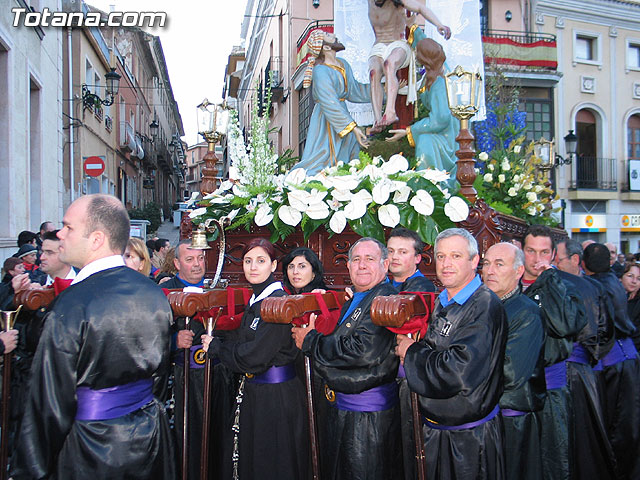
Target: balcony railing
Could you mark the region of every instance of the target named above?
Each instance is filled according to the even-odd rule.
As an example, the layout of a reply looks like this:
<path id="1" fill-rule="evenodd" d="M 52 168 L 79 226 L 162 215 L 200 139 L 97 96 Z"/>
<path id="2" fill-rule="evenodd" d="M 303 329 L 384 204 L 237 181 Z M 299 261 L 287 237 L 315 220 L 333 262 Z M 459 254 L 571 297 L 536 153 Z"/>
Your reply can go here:
<path id="1" fill-rule="evenodd" d="M 499 64 L 520 69 L 535 70 L 556 70 L 558 65 L 556 36 L 552 34 L 498 30 L 486 30 L 482 35 L 485 64 Z"/>
<path id="2" fill-rule="evenodd" d="M 136 144 L 135 133 L 133 128 L 129 122 L 121 121 L 120 124 L 120 139 L 119 144 L 122 149 L 133 153 L 136 149 Z"/>
<path id="3" fill-rule="evenodd" d="M 569 189 L 592 189 L 613 191 L 617 191 L 617 160 L 610 158 L 603 158 L 587 156 L 579 156 L 573 160 L 571 167 L 571 178 L 569 184 Z"/>

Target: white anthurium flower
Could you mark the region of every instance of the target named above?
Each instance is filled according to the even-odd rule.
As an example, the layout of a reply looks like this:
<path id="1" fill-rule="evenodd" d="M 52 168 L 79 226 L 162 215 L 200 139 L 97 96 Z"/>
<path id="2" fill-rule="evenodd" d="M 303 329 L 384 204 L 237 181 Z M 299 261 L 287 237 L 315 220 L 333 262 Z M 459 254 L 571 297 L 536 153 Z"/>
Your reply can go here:
<path id="1" fill-rule="evenodd" d="M 377 166 L 378 165 L 382 162 L 384 162 L 384 160 L 382 156 L 378 155 L 379 156 L 375 156 L 372 160 L 372 163 Z"/>
<path id="2" fill-rule="evenodd" d="M 254 212 L 256 209 L 256 205 L 254 203 L 250 203 L 245 207 L 248 212 Z"/>
<path id="3" fill-rule="evenodd" d="M 328 192 L 326 191 L 318 191 L 317 189 L 313 189 L 310 193 L 309 202 L 308 201 L 309 204 L 318 202 L 324 199 L 326 196 Z"/>
<path id="4" fill-rule="evenodd" d="M 445 205 L 444 211 L 451 221 L 456 222 L 460 222 L 466 220 L 469 214 L 469 208 L 467 203 L 461 198 L 457 196 L 452 196 Z"/>
<path id="5" fill-rule="evenodd" d="M 487 153 L 485 152 L 481 152 L 478 156 L 479 160 L 483 161 L 487 161 L 488 159 L 489 158 Z"/>
<path id="6" fill-rule="evenodd" d="M 486 182 L 490 182 L 489 183 L 493 181 L 493 175 L 490 173 L 488 173 L 483 176 L 483 180 Z"/>
<path id="7" fill-rule="evenodd" d="M 335 199 L 332 200 L 328 200 L 329 208 L 334 211 L 335 211 L 339 210 L 343 203 Z"/>
<path id="8" fill-rule="evenodd" d="M 372 198 L 377 204 L 381 205 L 387 202 L 390 196 L 391 190 L 393 186 L 393 183 L 387 179 L 383 179 L 375 185 L 372 191 Z"/>
<path id="9" fill-rule="evenodd" d="M 241 209 L 235 209 L 230 212 L 229 213 L 229 214 L 225 217 L 229 219 L 229 221 L 233 221 L 236 217 L 240 210 Z"/>
<path id="10" fill-rule="evenodd" d="M 306 176 L 306 170 L 303 168 L 297 168 L 288 173 L 285 179 L 285 182 L 290 185 L 299 185 L 305 180 Z"/>
<path id="11" fill-rule="evenodd" d="M 232 189 L 234 195 L 237 196 L 242 197 L 244 198 L 248 196 L 248 194 L 245 189 L 240 185 L 235 183 Z"/>
<path id="12" fill-rule="evenodd" d="M 392 228 L 397 226 L 400 220 L 400 215 L 399 210 L 396 205 L 391 204 L 380 206 L 378 212 L 378 216 L 380 223 L 384 226 Z"/>
<path id="13" fill-rule="evenodd" d="M 338 168 L 344 166 L 344 162 L 343 161 L 339 161 L 337 164 L 337 166 Z"/>
<path id="14" fill-rule="evenodd" d="M 505 171 L 509 171 L 511 168 L 510 163 L 508 161 L 504 161 L 501 166 L 502 170 Z"/>
<path id="15" fill-rule="evenodd" d="M 506 178 L 504 174 L 499 174 L 498 176 L 498 180 L 500 183 L 504 183 Z"/>
<path id="16" fill-rule="evenodd" d="M 349 201 L 353 198 L 354 194 L 351 191 L 347 190 L 343 190 L 333 189 L 331 193 L 333 198 L 338 201 L 344 202 Z"/>
<path id="17" fill-rule="evenodd" d="M 305 211 L 305 212 L 311 219 L 318 220 L 324 219 L 328 217 L 329 213 L 329 207 L 326 202 L 322 201 L 311 203 L 310 204 Z"/>
<path id="18" fill-rule="evenodd" d="M 441 189 L 442 192 L 445 199 L 449 199 L 451 196 L 451 195 L 448 190 L 448 188 L 443 188 L 445 189 Z"/>
<path id="19" fill-rule="evenodd" d="M 264 226 L 270 223 L 274 216 L 273 212 L 269 204 L 263 203 L 257 210 L 254 218 L 254 222 L 259 226 Z"/>
<path id="20" fill-rule="evenodd" d="M 515 187 L 510 187 L 512 188 L 509 188 L 508 192 L 507 192 L 509 196 L 514 197 L 517 195 L 517 191 L 516 191 Z"/>
<path id="21" fill-rule="evenodd" d="M 308 206 L 311 195 L 310 193 L 304 190 L 293 190 L 287 193 L 287 197 L 290 205 L 294 208 L 301 212 L 304 212 Z"/>
<path id="22" fill-rule="evenodd" d="M 386 175 L 392 175 L 401 172 L 407 171 L 409 166 L 406 158 L 399 154 L 395 154 L 390 157 L 388 161 L 382 164 L 381 169 Z"/>
<path id="23" fill-rule="evenodd" d="M 353 158 L 349 163 L 350 166 L 354 167 L 358 166 L 360 161 L 359 158 Z"/>
<path id="24" fill-rule="evenodd" d="M 217 190 L 213 192 L 208 194 L 203 197 L 203 200 L 209 200 L 211 199 L 219 196 L 219 194 L 218 190 Z"/>
<path id="25" fill-rule="evenodd" d="M 531 191 L 526 193 L 526 197 L 529 202 L 533 202 L 537 201 L 537 194 L 534 192 Z"/>
<path id="26" fill-rule="evenodd" d="M 379 168 L 372 164 L 368 164 L 362 171 L 361 174 L 364 178 L 368 176 L 371 180 L 375 181 L 383 177 L 384 175 L 383 171 Z"/>
<path id="27" fill-rule="evenodd" d="M 346 219 L 351 220 L 355 220 L 360 218 L 366 214 L 367 208 L 367 204 L 366 204 L 356 197 L 354 197 L 345 207 L 343 211 Z"/>
<path id="28" fill-rule="evenodd" d="M 323 181 L 323 185 L 328 188 L 333 187 L 336 189 L 346 191 L 350 191 L 356 188 L 361 181 L 356 176 L 348 175 L 343 176 L 338 176 L 332 177 L 328 179 L 326 185 Z"/>
<path id="29" fill-rule="evenodd" d="M 414 208 L 417 213 L 428 216 L 432 214 L 434 209 L 434 201 L 431 195 L 426 191 L 421 189 L 416 191 L 416 195 L 410 200 L 410 205 Z"/>
<path id="30" fill-rule="evenodd" d="M 205 214 L 207 212 L 207 208 L 206 207 L 202 207 L 191 211 L 189 214 L 189 218 L 195 218 Z"/>
<path id="31" fill-rule="evenodd" d="M 365 204 L 365 207 L 369 205 L 373 200 L 372 196 L 367 190 L 363 189 L 359 191 L 354 195 L 354 199 L 356 199 L 361 202 Z"/>
<path id="32" fill-rule="evenodd" d="M 398 188 L 394 194 L 393 201 L 395 203 L 403 203 L 407 201 L 411 192 L 412 192 L 411 188 L 409 187 L 406 184 Z"/>
<path id="33" fill-rule="evenodd" d="M 514 145 L 513 151 L 515 154 L 519 154 L 521 151 L 521 147 L 520 145 L 516 145 L 515 147 Z"/>
<path id="34" fill-rule="evenodd" d="M 219 188 L 220 191 L 223 192 L 229 190 L 233 187 L 233 182 L 230 181 L 230 180 L 226 180 L 222 182 Z"/>
<path id="35" fill-rule="evenodd" d="M 349 171 L 351 174 L 355 174 L 357 172 L 357 168 L 355 167 L 350 167 Z"/>
<path id="36" fill-rule="evenodd" d="M 435 184 L 449 180 L 450 176 L 448 172 L 440 170 L 434 169 L 429 168 L 421 171 L 422 177 L 430 181 Z"/>
<path id="37" fill-rule="evenodd" d="M 221 204 L 228 203 L 229 201 L 226 197 L 216 196 L 210 199 L 210 201 L 211 204 Z"/>
<path id="38" fill-rule="evenodd" d="M 200 192 L 199 192 L 195 191 L 197 192 L 192 192 L 192 193 L 189 199 L 188 199 L 187 203 L 189 206 L 193 204 L 198 198 L 200 196 Z M 217 192 L 219 189 L 215 191 Z"/>
<path id="39" fill-rule="evenodd" d="M 339 234 L 343 231 L 346 226 L 347 220 L 344 211 L 336 211 L 332 216 L 329 222 L 329 227 L 334 233 Z"/>
<path id="40" fill-rule="evenodd" d="M 286 224 L 294 227 L 298 225 L 302 219 L 302 213 L 295 208 L 287 205 L 283 205 L 279 207 L 278 212 L 279 219 Z"/>
<path id="41" fill-rule="evenodd" d="M 488 170 L 490 171 L 494 171 L 495 167 L 493 164 L 488 164 L 490 165 L 487 165 Z"/>

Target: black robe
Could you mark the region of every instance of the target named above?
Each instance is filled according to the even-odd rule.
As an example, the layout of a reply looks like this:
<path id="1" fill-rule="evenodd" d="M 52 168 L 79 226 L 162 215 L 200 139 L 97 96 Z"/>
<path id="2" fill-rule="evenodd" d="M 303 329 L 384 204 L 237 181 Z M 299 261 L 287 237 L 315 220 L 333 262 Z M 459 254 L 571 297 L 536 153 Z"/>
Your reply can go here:
<path id="1" fill-rule="evenodd" d="M 308 442 L 305 390 L 302 380 L 297 376 L 291 380 L 275 384 L 250 382 L 248 378 L 244 379 L 239 425 L 239 478 L 244 479 L 305 479 L 310 475 L 308 460 Z M 295 362 L 300 354 L 291 336 L 291 325 L 268 323 L 261 320 L 260 308 L 263 302 L 259 301 L 245 308 L 240 327 L 234 331 L 230 331 L 223 341 L 214 337 L 208 351 L 210 356 L 218 357 L 223 365 L 232 372 L 239 374 L 260 374 L 273 366 L 285 366 Z M 286 295 L 283 290 L 276 290 L 268 296 L 274 297 Z M 233 432 L 228 431 L 227 442 L 233 442 Z M 218 478 L 228 478 L 223 475 Z"/>
<path id="2" fill-rule="evenodd" d="M 407 292 L 436 292 L 435 286 L 431 280 L 424 276 L 416 276 L 407 278 L 397 289 L 400 292 L 406 291 Z"/>
<path id="3" fill-rule="evenodd" d="M 632 338 L 636 347 L 636 349 L 640 351 L 640 297 L 637 293 L 634 299 L 628 300 L 628 313 L 629 317 L 633 323 L 636 328 L 636 331 Z"/>
<path id="4" fill-rule="evenodd" d="M 151 281 L 133 270 L 123 266 L 98 272 L 61 293 L 47 318 L 37 351 L 33 361 L 31 382 L 12 470 L 12 478 L 109 479 L 129 478 L 152 479 L 176 479 L 168 421 L 162 404 L 156 399 L 135 411 L 115 419 L 98 421 L 76 421 L 76 388 L 83 387 L 99 390 L 145 379 L 154 379 L 154 393 L 163 389 L 166 382 L 169 365 L 169 330 L 172 317 L 170 307 L 160 288 Z"/>
<path id="5" fill-rule="evenodd" d="M 200 363 L 205 351 L 194 350 L 189 353 L 198 356 L 200 368 L 190 368 L 189 375 L 188 438 L 188 475 L 190 480 L 198 480 L 200 476 L 200 460 L 202 433 L 202 425 L 204 390 L 204 365 Z M 177 349 L 173 354 L 174 365 L 173 370 L 174 376 L 173 393 L 175 401 L 174 416 L 176 437 L 178 450 L 176 457 L 182 459 L 183 416 L 184 349 Z M 203 323 L 192 319 L 189 323 L 189 328 L 194 334 L 192 346 L 202 345 L 201 336 L 206 332 Z M 174 277 L 160 285 L 163 289 L 183 289 L 186 285 L 177 278 Z M 176 317 L 171 334 L 176 335 L 180 330 L 184 330 L 186 326 L 184 317 Z"/>
<path id="6" fill-rule="evenodd" d="M 505 311 L 498 297 L 483 284 L 461 305 L 455 302 L 443 308 L 438 298 L 425 338 L 409 347 L 405 355 L 404 365 L 410 389 L 418 393 L 421 414 L 432 421 L 447 426 L 456 426 L 478 421 L 488 416 L 498 404 L 503 391 L 503 369 L 508 325 Z M 457 430 L 440 430 L 423 426 L 428 477 L 433 478 L 460 478 L 498 480 L 505 478 L 502 417 L 498 415 L 476 427 Z"/>
<path id="7" fill-rule="evenodd" d="M 610 439 L 616 458 L 616 468 L 617 478 L 624 479 L 635 479 L 640 478 L 640 387 L 640 359 L 636 357 L 603 368 L 601 375 L 605 385 L 605 416 Z M 613 272 L 590 275 L 602 284 L 606 293 L 614 315 L 616 343 L 633 337 L 636 332 L 635 326 L 628 315 L 626 293 L 621 283 Z"/>
<path id="8" fill-rule="evenodd" d="M 574 478 L 601 480 L 615 477 L 615 458 L 612 447 L 607 435 L 607 430 L 601 396 L 601 388 L 592 367 L 611 347 L 613 340 L 613 320 L 604 300 L 605 293 L 600 284 L 590 278 L 559 271 L 558 273 L 563 280 L 572 284 L 583 302 L 587 323 L 577 336 L 577 342 L 588 354 L 588 364 L 581 361 L 566 361 L 567 377 L 571 401 L 570 414 L 570 424 L 573 439 L 574 459 L 572 465 Z"/>
<path id="9" fill-rule="evenodd" d="M 506 479 L 534 480 L 542 478 L 541 433 L 541 413 L 546 395 L 546 386 L 544 372 L 544 329 L 538 306 L 522 293 L 517 293 L 503 302 L 509 324 L 504 367 L 504 392 L 500 400 L 501 409 L 509 409 L 525 413 L 517 416 L 502 415 L 505 433 Z"/>
<path id="10" fill-rule="evenodd" d="M 525 294 L 540 306 L 546 335 L 545 344 L 545 368 L 565 361 L 571 354 L 579 334 L 587 324 L 587 320 L 582 299 L 571 283 L 563 280 L 559 270 L 552 268 L 541 273 L 533 284 L 526 289 Z M 572 479 L 574 457 L 574 443 L 571 422 L 571 401 L 569 383 L 560 388 L 548 389 L 542 413 L 542 446 L 544 479 Z"/>
<path id="11" fill-rule="evenodd" d="M 331 334 L 325 336 L 314 330 L 307 334 L 301 350 L 313 360 L 314 368 L 332 390 L 343 393 L 353 394 L 396 381 L 399 363 L 394 353 L 395 335 L 387 329 L 373 324 L 370 317 L 370 308 L 374 298 L 397 293 L 396 289 L 386 281 L 370 289 L 353 313 L 339 323 Z M 386 410 L 369 412 L 357 412 L 337 409 L 333 404 L 328 413 L 323 436 L 326 441 L 322 446 L 322 479 L 339 479 L 386 480 L 402 478 L 402 466 L 400 412 L 398 404 Z M 346 314 L 353 300 L 343 304 L 340 319 Z"/>

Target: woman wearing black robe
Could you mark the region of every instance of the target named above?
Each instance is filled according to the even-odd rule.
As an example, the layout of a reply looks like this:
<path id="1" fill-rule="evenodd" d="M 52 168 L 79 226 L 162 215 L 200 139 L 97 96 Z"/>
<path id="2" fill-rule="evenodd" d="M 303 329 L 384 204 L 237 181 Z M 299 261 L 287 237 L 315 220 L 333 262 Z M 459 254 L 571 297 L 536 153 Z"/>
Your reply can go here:
<path id="1" fill-rule="evenodd" d="M 621 281 L 624 288 L 627 293 L 628 307 L 628 313 L 630 318 L 636 327 L 636 331 L 632 338 L 636 347 L 640 352 L 640 267 L 640 263 L 634 262 L 625 263 Z"/>
<path id="2" fill-rule="evenodd" d="M 203 345 L 209 356 L 217 357 L 224 366 L 233 372 L 242 374 L 238 391 L 238 400 L 235 405 L 234 428 L 229 437 L 234 459 L 233 470 L 241 479 L 303 479 L 308 477 L 308 443 L 304 387 L 302 381 L 296 376 L 294 363 L 298 353 L 292 338 L 290 326 L 263 322 L 260 314 L 261 302 L 264 298 L 285 295 L 280 282 L 276 282 L 273 275 L 277 265 L 273 244 L 263 239 L 254 239 L 243 250 L 243 269 L 248 282 L 252 284 L 253 294 L 245 311 L 239 329 L 231 332 L 224 340 L 203 335 Z"/>

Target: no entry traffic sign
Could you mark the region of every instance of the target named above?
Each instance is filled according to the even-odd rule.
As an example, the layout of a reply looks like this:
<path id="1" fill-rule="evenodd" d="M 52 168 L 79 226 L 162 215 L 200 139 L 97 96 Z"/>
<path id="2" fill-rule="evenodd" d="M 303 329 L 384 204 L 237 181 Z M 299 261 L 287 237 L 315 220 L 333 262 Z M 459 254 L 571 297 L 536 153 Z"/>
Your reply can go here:
<path id="1" fill-rule="evenodd" d="M 97 156 L 91 156 L 84 159 L 83 167 L 84 171 L 88 176 L 97 177 L 103 174 L 105 170 L 105 162 L 101 157 Z"/>

